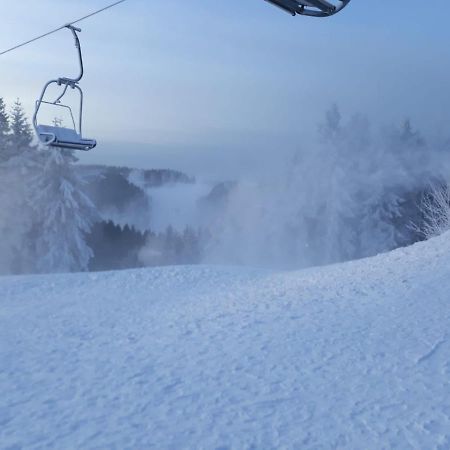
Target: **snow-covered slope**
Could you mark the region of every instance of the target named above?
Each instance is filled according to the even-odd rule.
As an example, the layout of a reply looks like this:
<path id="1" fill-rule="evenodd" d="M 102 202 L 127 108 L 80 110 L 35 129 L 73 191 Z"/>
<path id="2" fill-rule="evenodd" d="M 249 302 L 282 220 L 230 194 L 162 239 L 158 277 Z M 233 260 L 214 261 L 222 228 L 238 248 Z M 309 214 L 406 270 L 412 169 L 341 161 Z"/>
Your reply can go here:
<path id="1" fill-rule="evenodd" d="M 300 272 L 278 273 L 238 268 L 183 267 L 94 274 L 0 278 L 0 448 L 111 449 L 221 449 L 322 448 L 377 449 L 387 448 L 450 449 L 450 235 L 441 238 L 366 260 Z"/>

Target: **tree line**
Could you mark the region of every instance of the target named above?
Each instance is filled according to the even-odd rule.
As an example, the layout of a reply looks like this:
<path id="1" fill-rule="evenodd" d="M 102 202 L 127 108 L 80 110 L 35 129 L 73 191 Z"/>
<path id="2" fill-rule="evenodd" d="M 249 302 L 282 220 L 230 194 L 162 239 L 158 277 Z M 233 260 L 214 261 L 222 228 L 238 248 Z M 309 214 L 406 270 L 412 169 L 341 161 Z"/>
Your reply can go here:
<path id="1" fill-rule="evenodd" d="M 0 96 L 0 274 L 71 272 L 91 270 L 107 270 L 171 264 L 193 264 L 201 262 L 202 243 L 206 242 L 206 232 L 188 227 L 180 232 L 169 226 L 165 231 L 154 233 L 148 225 L 146 232 L 139 232 L 131 226 L 121 226 L 102 218 L 102 208 L 130 202 L 130 191 L 146 196 L 141 189 L 127 181 L 130 169 L 110 168 L 93 181 L 89 171 L 82 170 L 76 165 L 77 159 L 73 151 L 62 149 L 49 149 L 35 144 L 33 132 L 20 101 L 16 100 L 9 111 L 4 101 Z M 169 182 L 192 183 L 196 181 L 181 173 L 168 170 L 143 171 L 143 183 L 156 186 Z"/>
<path id="2" fill-rule="evenodd" d="M 435 186 L 443 186 L 449 178 L 450 168 L 448 153 L 450 141 L 444 138 L 429 143 L 407 118 L 400 125 L 384 126 L 375 131 L 366 116 L 359 114 L 347 117 L 343 115 L 337 105 L 333 105 L 326 113 L 317 130 L 315 142 L 300 142 L 300 148 L 281 173 L 275 173 L 268 183 L 264 178 L 260 183 L 238 183 L 228 196 L 226 209 L 211 229 L 213 240 L 209 246 L 206 261 L 295 268 L 327 264 L 370 256 L 414 243 L 430 234 L 423 231 L 428 219 L 422 207 L 423 199 L 429 197 Z"/>
<path id="3" fill-rule="evenodd" d="M 150 222 L 143 232 L 108 221 L 102 214 L 102 207 L 119 208 L 122 204 L 140 211 L 149 200 L 140 185 L 157 184 L 174 177 L 186 183 L 195 181 L 170 171 L 144 174 L 147 178 L 130 183 L 128 177 L 118 170 L 96 178 L 95 189 L 87 171 L 76 166 L 77 159 L 73 151 L 52 150 L 35 145 L 32 131 L 19 99 L 9 109 L 0 97 L 0 273 L 40 273 L 114 269 L 172 264 L 191 264 L 207 262 L 297 267 L 329 263 L 369 256 L 423 239 L 428 233 L 423 232 L 430 220 L 445 230 L 449 215 L 448 194 L 430 195 L 431 186 L 444 186 L 450 170 L 443 157 L 450 146 L 448 141 L 433 149 L 407 119 L 400 127 L 385 129 L 375 136 L 366 117 L 357 115 L 345 120 L 337 106 L 332 106 L 318 130 L 318 145 L 300 150 L 288 164 L 285 172 L 270 183 L 257 185 L 241 182 L 229 184 L 217 198 L 215 188 L 208 198 L 216 207 L 199 229 L 188 227 L 180 232 L 170 226 L 157 234 L 150 229 Z M 424 196 L 439 216 L 432 216 L 420 207 Z M 441 199 L 441 207 L 435 210 L 436 199 Z"/>

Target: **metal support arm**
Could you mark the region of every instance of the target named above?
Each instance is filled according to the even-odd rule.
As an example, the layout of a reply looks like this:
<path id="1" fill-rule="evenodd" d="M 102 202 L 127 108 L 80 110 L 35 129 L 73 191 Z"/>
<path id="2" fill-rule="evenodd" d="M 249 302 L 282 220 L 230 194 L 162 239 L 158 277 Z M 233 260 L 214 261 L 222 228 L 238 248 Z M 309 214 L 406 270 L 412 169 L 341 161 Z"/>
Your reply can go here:
<path id="1" fill-rule="evenodd" d="M 80 41 L 78 37 L 77 32 L 81 32 L 81 29 L 70 25 L 65 26 L 72 32 L 75 42 L 75 46 L 77 50 L 80 69 L 79 75 L 75 78 L 62 77 L 58 79 L 58 84 L 63 85 L 68 85 L 74 88 L 77 83 L 81 80 L 84 74 L 84 70 L 82 54 Z"/>

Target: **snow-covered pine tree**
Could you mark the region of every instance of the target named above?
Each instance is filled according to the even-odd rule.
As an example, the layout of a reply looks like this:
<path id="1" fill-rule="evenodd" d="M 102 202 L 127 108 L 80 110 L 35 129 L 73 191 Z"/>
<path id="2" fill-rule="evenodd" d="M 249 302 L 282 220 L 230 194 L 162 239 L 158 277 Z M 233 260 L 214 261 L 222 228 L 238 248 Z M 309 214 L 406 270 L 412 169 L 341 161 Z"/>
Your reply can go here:
<path id="1" fill-rule="evenodd" d="M 8 137 L 10 131 L 10 127 L 9 118 L 6 110 L 6 106 L 2 97 L 0 97 L 0 163 L 6 160 L 6 153 L 7 149 Z"/>
<path id="2" fill-rule="evenodd" d="M 15 202 L 11 195 L 15 192 L 11 188 L 11 183 L 10 174 L 5 162 L 9 159 L 8 145 L 10 125 L 8 116 L 3 98 L 0 97 L 0 206 L 1 210 L 0 215 L 0 274 L 11 273 L 11 268 L 15 247 L 11 242 L 12 221 L 11 212 L 14 206 Z"/>
<path id="3" fill-rule="evenodd" d="M 321 172 L 320 186 L 322 201 L 318 215 L 321 219 L 317 229 L 318 233 L 317 239 L 320 244 L 322 255 L 322 263 L 330 263 L 355 257 L 357 250 L 357 238 L 355 230 L 355 225 L 359 212 L 358 196 L 359 182 L 363 169 L 360 163 L 363 159 L 359 155 L 367 153 L 370 145 L 370 138 L 368 121 L 364 117 L 356 116 L 347 124 L 342 124 L 342 117 L 338 107 L 334 105 L 326 114 L 325 121 L 319 129 L 322 143 L 319 156 L 321 163 Z"/>
<path id="4" fill-rule="evenodd" d="M 387 139 L 387 145 L 389 153 L 395 158 L 395 164 L 397 171 L 396 175 L 397 181 L 403 188 L 411 189 L 419 186 L 423 187 L 428 184 L 428 178 L 431 167 L 430 152 L 425 141 L 417 130 L 414 130 L 410 120 L 406 119 L 400 127 L 391 131 Z"/>
<path id="5" fill-rule="evenodd" d="M 398 246 L 401 233 L 398 223 L 401 216 L 404 200 L 401 195 L 402 190 L 399 186 L 397 174 L 397 156 L 392 155 L 392 149 L 388 150 L 380 139 L 374 139 L 370 146 L 361 145 L 358 147 L 369 151 L 359 153 L 355 156 L 359 161 L 360 170 L 358 199 L 359 207 L 359 217 L 356 227 L 358 231 L 358 250 L 357 257 L 371 256 Z"/>
<path id="6" fill-rule="evenodd" d="M 177 252 L 179 248 L 178 243 L 179 237 L 177 232 L 170 224 L 166 229 L 164 235 L 164 255 L 166 264 L 175 264 L 177 257 Z"/>
<path id="7" fill-rule="evenodd" d="M 86 236 L 89 232 L 96 218 L 96 210 L 92 202 L 84 192 L 86 181 L 75 168 L 74 164 L 77 160 L 72 151 L 64 150 L 46 150 L 41 150 L 41 168 L 32 182 L 33 191 L 30 195 L 34 211 L 34 226 L 30 237 L 34 243 L 34 251 L 36 263 L 35 270 L 42 273 L 51 272 L 63 272 L 84 271 L 88 269 L 89 261 L 93 255 L 91 248 L 86 244 Z"/>
<path id="8" fill-rule="evenodd" d="M 410 120 L 406 119 L 402 124 L 384 133 L 383 152 L 384 161 L 383 170 L 385 174 L 384 184 L 395 204 L 390 207 L 399 210 L 393 223 L 395 228 L 396 246 L 403 246 L 422 237 L 415 232 L 412 223 L 416 225 L 421 221 L 421 215 L 418 207 L 422 193 L 427 190 L 431 182 L 442 173 L 443 167 L 433 166 L 433 160 L 445 161 L 445 158 L 431 158 L 430 148 L 420 132 L 413 127 Z M 395 202 L 402 207 L 396 207 Z"/>
<path id="9" fill-rule="evenodd" d="M 28 193 L 28 182 L 36 165 L 35 158 L 35 149 L 31 147 L 32 137 L 31 129 L 19 100 L 13 106 L 11 117 L 7 115 L 4 102 L 0 101 L 0 142 L 1 146 L 0 165 L 0 203 L 1 207 L 0 224 L 0 231 L 2 238 L 0 245 L 1 263 L 0 271 L 4 273 L 17 273 L 23 271 L 28 257 L 28 249 L 26 237 L 30 229 L 32 221 L 31 211 L 27 197 Z"/>
<path id="10" fill-rule="evenodd" d="M 363 257 L 372 256 L 398 247 L 402 240 L 402 228 L 398 223 L 402 215 L 402 206 L 404 201 L 393 186 L 373 185 L 373 192 L 366 201 L 362 204 L 362 212 L 360 232 L 359 236 L 360 240 L 359 257 Z"/>
<path id="11" fill-rule="evenodd" d="M 14 104 L 11 111 L 10 119 L 11 139 L 12 145 L 14 149 L 15 154 L 18 154 L 29 149 L 31 145 L 33 138 L 33 134 L 29 123 L 22 105 L 19 99 L 17 99 Z"/>

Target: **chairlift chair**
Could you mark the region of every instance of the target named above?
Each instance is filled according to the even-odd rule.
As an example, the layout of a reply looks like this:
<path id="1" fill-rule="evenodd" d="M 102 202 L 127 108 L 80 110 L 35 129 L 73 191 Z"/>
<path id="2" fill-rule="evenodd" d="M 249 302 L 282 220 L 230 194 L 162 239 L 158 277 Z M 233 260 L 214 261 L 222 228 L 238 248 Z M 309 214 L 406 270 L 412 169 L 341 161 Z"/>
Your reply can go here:
<path id="1" fill-rule="evenodd" d="M 328 17 L 336 14 L 346 7 L 351 0 L 264 0 L 280 8 L 293 16 L 297 15 L 302 15 L 316 17 Z"/>
<path id="2" fill-rule="evenodd" d="M 79 85 L 79 83 L 83 76 L 84 72 L 81 48 L 77 32 L 81 32 L 81 29 L 73 27 L 72 25 L 65 26 L 70 30 L 74 37 L 77 50 L 80 67 L 80 72 L 77 78 L 73 78 L 63 77 L 49 81 L 44 87 L 40 97 L 37 101 L 33 118 L 33 125 L 40 142 L 47 147 L 87 151 L 93 149 L 97 144 L 95 140 L 83 138 L 82 133 L 83 97 L 83 92 Z M 69 112 L 73 126 L 70 128 L 59 126 L 57 122 L 52 125 L 39 124 L 38 119 L 38 115 L 42 104 L 45 104 L 65 109 Z M 79 94 L 80 98 L 78 121 L 77 127 L 74 116 L 71 107 L 60 102 L 67 92 L 69 88 L 77 90 Z M 53 101 L 49 101 L 45 100 L 46 91 L 53 83 L 63 88 L 62 93 Z"/>

